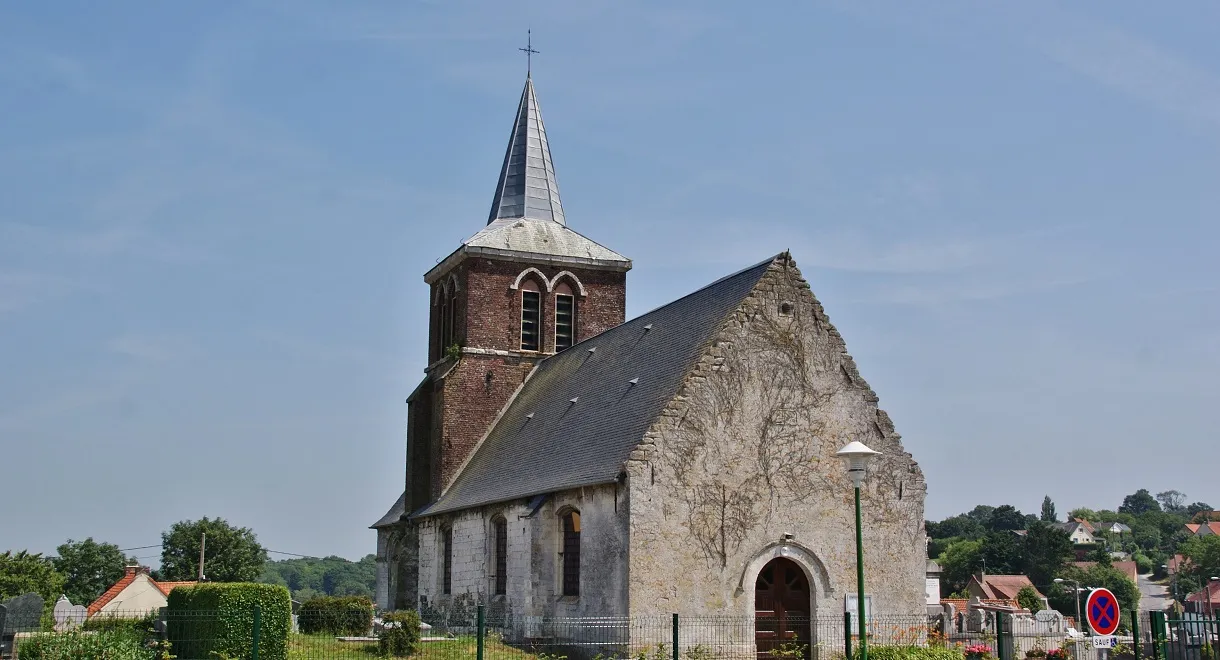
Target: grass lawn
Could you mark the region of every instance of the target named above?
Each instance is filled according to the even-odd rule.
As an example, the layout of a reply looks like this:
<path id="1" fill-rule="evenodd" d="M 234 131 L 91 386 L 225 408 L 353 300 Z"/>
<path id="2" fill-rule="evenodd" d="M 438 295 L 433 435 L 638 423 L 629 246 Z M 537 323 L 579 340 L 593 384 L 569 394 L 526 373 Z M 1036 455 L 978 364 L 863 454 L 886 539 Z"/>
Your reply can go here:
<path id="1" fill-rule="evenodd" d="M 290 637 L 288 660 L 369 660 L 378 656 L 377 643 L 338 642 L 333 635 L 313 635 L 295 634 Z M 420 660 L 473 660 L 477 654 L 477 645 L 475 637 L 460 637 L 449 641 L 422 642 L 419 651 L 412 658 Z M 534 660 L 536 656 L 506 645 L 493 638 L 485 641 L 485 657 L 491 660 Z"/>

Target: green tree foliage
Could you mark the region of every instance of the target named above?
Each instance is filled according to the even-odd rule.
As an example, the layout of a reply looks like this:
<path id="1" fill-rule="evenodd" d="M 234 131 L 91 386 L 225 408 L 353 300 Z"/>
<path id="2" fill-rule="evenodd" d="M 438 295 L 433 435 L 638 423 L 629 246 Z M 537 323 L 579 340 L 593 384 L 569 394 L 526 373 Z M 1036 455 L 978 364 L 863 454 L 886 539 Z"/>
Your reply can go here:
<path id="1" fill-rule="evenodd" d="M 184 521 L 176 523 L 167 531 L 162 534 L 161 578 L 168 580 L 193 580 L 197 578 L 199 557 L 202 537 L 206 532 L 206 542 L 204 568 L 205 578 L 211 582 L 253 582 L 262 574 L 267 558 L 266 550 L 258 543 L 256 535 L 248 528 L 236 528 L 222 519 L 210 519 L 205 517 L 197 521 Z"/>
<path id="2" fill-rule="evenodd" d="M 259 582 L 284 585 L 291 591 L 294 600 L 301 602 L 317 596 L 372 596 L 375 588 L 376 566 L 375 555 L 369 554 L 356 563 L 334 555 L 323 559 L 301 558 L 267 562 Z"/>
<path id="3" fill-rule="evenodd" d="M 1025 516 L 1017 509 L 1010 505 L 1002 505 L 992 510 L 988 520 L 987 526 L 990 532 L 999 532 L 1025 529 L 1027 521 Z"/>
<path id="4" fill-rule="evenodd" d="M 1045 495 L 1041 507 L 1040 521 L 1050 523 L 1058 522 L 1058 518 L 1055 505 L 1049 496 L 1049 495 Z"/>
<path id="5" fill-rule="evenodd" d="M 1137 585 L 1125 574 L 1121 571 L 1112 567 L 1098 564 L 1084 569 L 1074 566 L 1069 566 L 1062 571 L 1061 577 L 1078 581 L 1081 586 L 1086 589 L 1103 587 L 1113 592 L 1124 612 L 1136 610 L 1138 606 L 1140 595 Z M 1074 604 L 1070 605 L 1071 609 L 1060 609 L 1059 605 L 1052 603 L 1061 612 L 1074 612 Z M 1070 584 L 1063 592 L 1071 597 L 1071 588 Z M 1081 594 L 1082 603 L 1088 592 Z"/>
<path id="6" fill-rule="evenodd" d="M 983 540 L 980 551 L 982 561 L 987 573 L 994 574 L 1020 574 L 1024 566 L 1024 560 L 1021 539 L 1010 531 L 997 531 L 989 533 Z"/>
<path id="7" fill-rule="evenodd" d="M 1068 514 L 1068 522 L 1077 519 L 1096 521 L 1100 519 L 1097 512 L 1092 509 L 1080 507 L 1082 508 L 1071 509 Z"/>
<path id="8" fill-rule="evenodd" d="M 988 532 L 984 524 L 967 514 L 960 514 L 947 518 L 940 522 L 927 522 L 926 527 L 926 532 L 932 539 L 949 539 L 953 538 L 974 539 L 980 539 Z"/>
<path id="9" fill-rule="evenodd" d="M 95 542 L 91 537 L 81 541 L 69 540 L 57 548 L 58 556 L 52 559 L 53 566 L 66 577 L 64 593 L 73 604 L 88 606 L 123 576 L 126 559 L 116 544 Z"/>
<path id="10" fill-rule="evenodd" d="M 1035 585 L 1048 585 L 1073 558 L 1073 546 L 1068 533 L 1045 523 L 1039 523 L 1029 527 L 1023 541 L 1024 572 Z"/>
<path id="11" fill-rule="evenodd" d="M 1183 572 L 1188 581 L 1204 583 L 1212 576 L 1220 576 L 1220 536 L 1213 535 L 1198 537 L 1191 537 L 1184 542 L 1180 548 L 1181 553 L 1190 561 Z"/>
<path id="12" fill-rule="evenodd" d="M 1036 613 L 1040 611 L 1044 608 L 1043 603 L 1038 591 L 1030 586 L 1025 586 L 1018 591 L 1017 598 L 1018 604 L 1023 608 L 1028 610 L 1032 613 Z"/>
<path id="13" fill-rule="evenodd" d="M 1171 513 L 1181 513 L 1185 511 L 1186 499 L 1186 495 L 1178 490 L 1167 490 L 1156 494 L 1155 498 L 1163 511 Z"/>
<path id="14" fill-rule="evenodd" d="M 7 551 L 0 554 L 0 600 L 6 600 L 27 593 L 35 593 L 41 596 L 49 606 L 62 594 L 65 581 L 64 575 L 57 571 L 52 561 L 39 553 L 17 552 Z"/>
<path id="15" fill-rule="evenodd" d="M 965 515 L 985 526 L 988 524 L 990 520 L 995 507 L 987 505 L 978 505 Z"/>
<path id="16" fill-rule="evenodd" d="M 1119 512 L 1137 516 L 1149 512 L 1162 510 L 1160 505 L 1151 493 L 1146 489 L 1139 489 L 1134 493 L 1125 497 L 1123 503 L 1119 508 Z"/>
<path id="17" fill-rule="evenodd" d="M 965 589 L 972 575 L 982 568 L 982 541 L 972 540 L 960 540 L 949 545 L 937 560 L 942 569 L 943 590 L 949 593 L 955 593 Z"/>

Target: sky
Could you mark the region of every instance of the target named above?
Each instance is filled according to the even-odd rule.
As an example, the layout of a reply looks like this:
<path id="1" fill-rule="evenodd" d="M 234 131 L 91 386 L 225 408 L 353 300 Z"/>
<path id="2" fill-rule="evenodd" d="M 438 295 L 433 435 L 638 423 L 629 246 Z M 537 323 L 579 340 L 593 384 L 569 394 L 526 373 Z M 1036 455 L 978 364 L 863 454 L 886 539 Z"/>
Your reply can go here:
<path id="1" fill-rule="evenodd" d="M 1116 508 L 1135 489 L 1184 491 L 1190 500 L 1220 504 L 1220 443 L 1213 416 L 1220 399 L 1220 40 L 1220 3 L 1076 3 L 872 2 L 781 3 L 600 1 L 92 3 L 0 3 L 0 517 L 0 548 L 50 552 L 68 538 L 94 537 L 126 548 L 153 545 L 174 521 L 218 516 L 253 529 L 266 547 L 279 552 L 358 558 L 376 550 L 372 525 L 398 497 L 404 478 L 406 396 L 424 375 L 428 297 L 422 274 L 483 226 L 524 78 L 526 30 L 533 30 L 533 74 L 570 227 L 631 258 L 629 318 L 779 252 L 790 250 L 928 479 L 927 516 L 936 520 L 984 503 L 1036 512 L 1045 494 L 1060 508 Z M 156 549 L 132 553 L 155 565 Z"/>

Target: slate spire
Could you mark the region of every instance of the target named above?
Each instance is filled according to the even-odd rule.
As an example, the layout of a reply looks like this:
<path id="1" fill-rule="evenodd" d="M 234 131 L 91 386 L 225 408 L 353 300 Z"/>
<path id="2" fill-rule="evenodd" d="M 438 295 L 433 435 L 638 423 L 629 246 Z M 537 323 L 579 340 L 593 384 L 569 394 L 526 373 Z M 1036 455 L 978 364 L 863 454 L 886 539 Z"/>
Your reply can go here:
<path id="1" fill-rule="evenodd" d="M 531 76 L 527 75 L 492 204 L 488 224 L 497 220 L 523 218 L 554 222 L 566 226 L 547 138 Z"/>

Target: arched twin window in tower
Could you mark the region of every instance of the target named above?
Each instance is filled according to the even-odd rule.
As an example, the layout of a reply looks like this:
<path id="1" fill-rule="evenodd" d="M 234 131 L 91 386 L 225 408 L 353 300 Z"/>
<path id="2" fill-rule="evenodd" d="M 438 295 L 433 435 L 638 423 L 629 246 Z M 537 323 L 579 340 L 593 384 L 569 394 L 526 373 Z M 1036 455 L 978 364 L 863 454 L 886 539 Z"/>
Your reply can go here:
<path id="1" fill-rule="evenodd" d="M 552 325 L 549 329 L 553 334 L 555 351 L 559 352 L 569 348 L 578 341 L 578 298 L 585 295 L 584 287 L 572 272 L 563 271 L 549 281 L 536 269 L 530 268 L 520 274 L 512 287 L 520 290 L 520 325 L 521 351 L 542 351 L 545 344 L 545 325 Z"/>
<path id="2" fill-rule="evenodd" d="M 457 316 L 459 284 L 456 277 L 452 274 L 443 283 L 438 286 L 436 294 L 437 298 L 436 304 L 438 308 L 438 322 L 437 335 L 439 342 L 439 354 L 443 356 L 449 348 L 458 343 Z"/>

